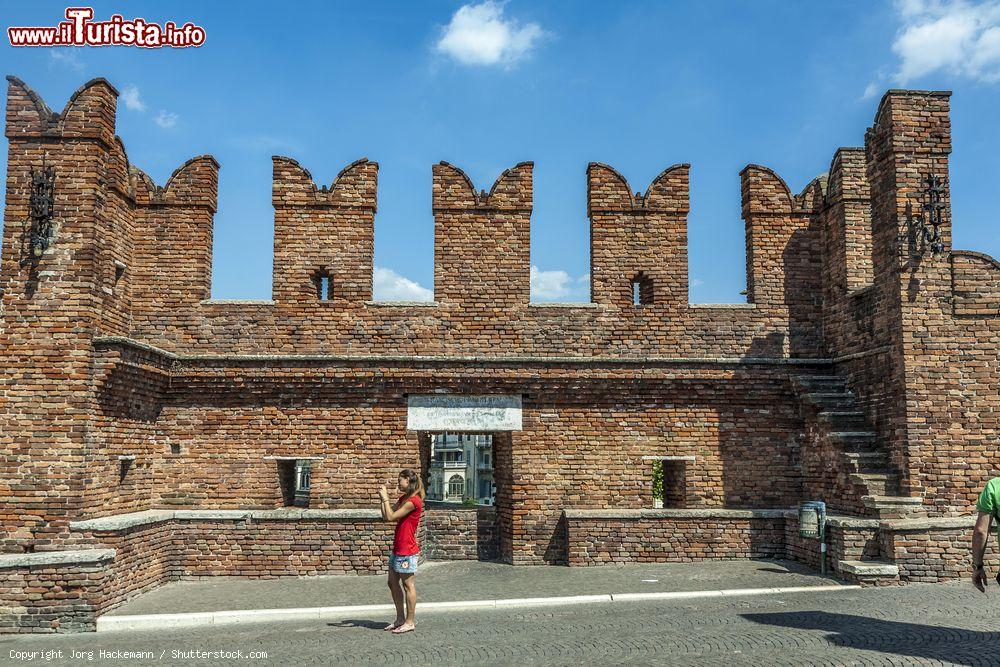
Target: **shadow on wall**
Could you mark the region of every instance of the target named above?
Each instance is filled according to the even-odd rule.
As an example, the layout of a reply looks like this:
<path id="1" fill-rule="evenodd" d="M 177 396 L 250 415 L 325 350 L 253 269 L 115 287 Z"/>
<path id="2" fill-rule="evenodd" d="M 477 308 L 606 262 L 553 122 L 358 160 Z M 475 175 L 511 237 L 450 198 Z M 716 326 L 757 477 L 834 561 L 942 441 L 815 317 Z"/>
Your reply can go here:
<path id="1" fill-rule="evenodd" d="M 720 503 L 725 507 L 744 508 L 785 508 L 796 505 L 803 498 L 803 485 L 801 475 L 801 435 L 804 424 L 786 377 L 759 372 L 755 366 L 737 367 L 729 381 L 722 385 L 715 405 L 718 412 L 718 452 L 721 462 L 722 498 L 707 499 L 710 506 Z M 780 332 L 763 337 L 762 347 L 777 345 L 779 350 L 784 337 Z M 747 356 L 754 357 L 756 353 L 752 347 Z M 761 349 L 760 356 L 766 355 L 766 349 Z"/>
<path id="2" fill-rule="evenodd" d="M 782 254 L 784 269 L 784 301 L 788 311 L 788 329 L 789 343 L 788 356 L 792 358 L 824 356 L 819 332 L 822 315 L 820 304 L 817 297 L 822 293 L 822 286 L 820 282 L 821 266 L 818 244 L 819 234 L 819 216 L 812 216 L 807 228 L 793 232 Z"/>
<path id="3" fill-rule="evenodd" d="M 997 648 L 1000 643 L 1000 633 L 979 631 L 945 626 L 937 626 L 885 620 L 863 616 L 816 611 L 744 614 L 743 618 L 756 623 L 803 630 L 819 630 L 828 632 L 827 641 L 834 646 L 898 655 L 906 657 L 940 661 L 947 664 L 971 665 L 978 664 L 995 664 Z"/>

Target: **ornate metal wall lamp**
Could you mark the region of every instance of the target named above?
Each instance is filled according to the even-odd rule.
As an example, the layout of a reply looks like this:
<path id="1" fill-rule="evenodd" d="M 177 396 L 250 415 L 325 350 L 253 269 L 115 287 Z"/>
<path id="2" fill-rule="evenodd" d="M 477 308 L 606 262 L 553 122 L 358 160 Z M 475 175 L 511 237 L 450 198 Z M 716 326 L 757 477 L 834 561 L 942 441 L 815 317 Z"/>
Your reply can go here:
<path id="1" fill-rule="evenodd" d="M 946 191 L 944 178 L 929 173 L 925 179 L 925 187 L 923 192 L 925 201 L 923 207 L 924 214 L 921 219 L 920 233 L 922 242 L 922 252 L 929 248 L 931 252 L 935 256 L 944 250 L 944 244 L 941 240 L 939 228 L 942 221 L 942 213 L 946 206 L 944 195 Z"/>
<path id="2" fill-rule="evenodd" d="M 29 205 L 29 216 L 31 220 L 30 241 L 31 258 L 36 261 L 41 257 L 52 241 L 52 215 L 54 195 L 54 185 L 55 175 L 54 168 L 42 166 L 39 170 L 31 169 L 31 189 Z"/>

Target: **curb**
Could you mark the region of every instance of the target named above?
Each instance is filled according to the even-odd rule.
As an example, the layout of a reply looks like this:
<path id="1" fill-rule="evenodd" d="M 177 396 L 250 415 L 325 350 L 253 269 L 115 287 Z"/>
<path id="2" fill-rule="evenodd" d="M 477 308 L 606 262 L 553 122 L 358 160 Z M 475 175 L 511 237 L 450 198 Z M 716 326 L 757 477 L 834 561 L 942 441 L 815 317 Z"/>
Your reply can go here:
<path id="1" fill-rule="evenodd" d="M 360 605 L 302 608 L 235 610 L 204 612 L 118 616 L 102 616 L 97 619 L 96 632 L 102 632 L 180 628 L 307 620 L 334 620 L 357 614 L 395 613 L 393 604 Z M 420 612 L 528 607 L 559 606 L 637 601 L 752 596 L 816 592 L 844 591 L 862 588 L 857 585 L 829 585 L 769 588 L 730 589 L 701 591 L 678 591 L 524 598 L 435 602 L 423 602 L 418 605 Z"/>

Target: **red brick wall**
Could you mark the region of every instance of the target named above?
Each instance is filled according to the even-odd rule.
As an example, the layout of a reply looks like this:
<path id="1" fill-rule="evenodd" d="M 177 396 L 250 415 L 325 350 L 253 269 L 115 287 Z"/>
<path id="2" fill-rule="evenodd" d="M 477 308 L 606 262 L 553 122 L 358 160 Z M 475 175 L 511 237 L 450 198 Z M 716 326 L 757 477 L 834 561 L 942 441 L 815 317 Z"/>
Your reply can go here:
<path id="1" fill-rule="evenodd" d="M 965 310 L 965 303 L 990 301 L 1000 279 L 1000 269 L 992 262 L 981 261 L 974 281 L 968 270 L 969 256 L 961 254 L 952 261 L 950 197 L 946 188 L 940 230 L 944 251 L 936 256 L 923 249 L 913 224 L 914 214 L 926 200 L 923 192 L 928 173 L 947 179 L 951 139 L 948 93 L 896 92 L 884 97 L 868 140 L 870 161 L 885 174 L 873 188 L 876 276 L 881 271 L 898 284 L 900 308 L 900 350 L 905 371 L 905 424 L 897 432 L 896 447 L 902 450 L 905 486 L 912 495 L 921 495 L 931 514 L 969 514 L 983 483 L 997 472 L 990 454 L 1000 432 L 1000 399 L 996 379 L 1000 370 L 1000 320 L 990 308 Z"/>
<path id="2" fill-rule="evenodd" d="M 746 223 L 746 238 L 747 302 L 783 309 L 787 319 L 787 330 L 783 351 L 787 356 L 798 357 L 818 356 L 822 348 L 818 324 L 820 319 L 820 229 L 818 219 L 801 199 L 793 198 L 785 182 L 771 170 L 757 165 L 749 165 L 741 173 L 743 217 Z"/>
<path id="3" fill-rule="evenodd" d="M 102 595 L 111 581 L 108 562 L 96 562 L 9 568 L 0 568 L 0 590 L 4 607 L 0 612 L 0 634 L 29 633 L 53 633 L 93 631 L 100 608 Z"/>
<path id="4" fill-rule="evenodd" d="M 592 299 L 594 303 L 613 305 L 629 313 L 634 311 L 632 281 L 638 277 L 651 282 L 651 294 L 643 294 L 648 303 L 677 310 L 686 308 L 688 303 L 687 282 L 687 241 L 686 226 L 689 201 L 688 165 L 676 165 L 665 170 L 650 185 L 645 195 L 633 197 L 629 184 L 617 171 L 606 165 L 592 162 L 587 169 L 588 191 L 588 211 L 591 221 L 591 273 Z"/>
<path id="5" fill-rule="evenodd" d="M 433 560 L 493 560 L 499 558 L 499 541 L 496 506 L 466 506 L 427 501 L 422 522 L 425 530 L 420 537 L 421 552 L 425 558 Z"/>
<path id="6" fill-rule="evenodd" d="M 562 562 L 566 555 L 562 507 L 646 507 L 650 501 L 651 472 L 642 455 L 694 455 L 687 468 L 690 507 L 785 507 L 816 491 L 846 496 L 848 492 L 803 474 L 805 421 L 788 378 L 791 373 L 832 369 L 828 364 L 789 365 L 786 358 L 834 357 L 902 476 L 903 493 L 921 494 L 937 513 L 965 512 L 990 467 L 988 444 L 998 436 L 996 265 L 968 254 L 914 257 L 904 237 L 927 171 L 946 175 L 950 135 L 946 95 L 892 92 L 883 101 L 864 149 L 839 150 L 826 185 L 818 178 L 796 197 L 770 169 L 752 165 L 741 173 L 741 194 L 747 231 L 748 305 L 706 307 L 687 304 L 687 166 L 668 168 L 638 198 L 615 170 L 595 163 L 587 170 L 594 304 L 549 306 L 529 303 L 529 226 L 532 203 L 531 162 L 506 170 L 488 192 L 477 193 L 463 171 L 444 163 L 434 166 L 435 304 L 371 304 L 372 227 L 377 203 L 377 164 L 362 160 L 347 167 L 328 188 L 317 188 L 308 172 L 286 157 L 274 161 L 275 250 L 274 301 L 255 304 L 207 303 L 218 166 L 208 155 L 188 161 L 160 188 L 131 166 L 115 133 L 115 90 L 99 79 L 80 90 L 61 115 L 52 113 L 21 82 L 11 80 L 6 129 L 10 145 L 2 266 L 0 417 L 0 548 L 6 551 L 60 548 L 69 519 L 156 507 L 270 508 L 280 504 L 275 456 L 314 456 L 314 507 L 373 507 L 375 486 L 421 461 L 420 435 L 405 431 L 406 394 L 437 391 L 525 395 L 525 430 L 496 439 L 500 556 L 515 562 Z M 44 161 L 57 167 L 56 240 L 34 276 L 21 261 L 29 167 Z M 310 278 L 321 268 L 333 275 L 333 303 L 315 301 Z M 630 298 L 631 281 L 640 274 L 652 283 L 653 303 L 636 308 Z M 131 472 L 119 480 L 119 456 L 136 456 Z M 944 240 L 950 251 L 950 214 L 945 211 Z M 126 267 L 117 283 L 115 261 Z M 125 335 L 139 344 L 107 339 Z"/>
<path id="7" fill-rule="evenodd" d="M 9 144 L 4 234 L 0 272 L 0 369 L 0 538 L 0 552 L 54 548 L 55 541 L 66 536 L 66 522 L 82 513 L 88 435 L 95 410 L 95 398 L 90 384 L 91 340 L 97 329 L 107 273 L 101 267 L 110 250 L 97 251 L 110 231 L 103 198 L 110 152 L 114 151 L 114 122 L 117 92 L 101 78 L 75 92 L 61 115 L 54 114 L 20 80 L 9 78 L 6 134 Z M 55 241 L 38 262 L 28 261 L 30 170 L 44 165 L 56 168 L 54 199 Z"/>
<path id="8" fill-rule="evenodd" d="M 661 518 L 637 519 L 607 518 L 567 519 L 569 549 L 568 562 L 572 566 L 618 563 L 667 562 L 687 562 L 712 559 L 776 558 L 784 556 L 784 518 L 760 518 L 732 519 L 703 517 L 679 518 L 671 519 Z"/>
<path id="9" fill-rule="evenodd" d="M 882 529 L 880 536 L 880 546 L 887 559 L 899 567 L 901 580 L 929 583 L 969 577 L 971 573 L 971 548 L 972 528 L 971 524 L 959 527 L 944 527 L 922 526 L 918 528 Z M 991 535 L 987 541 L 987 552 L 984 561 L 991 572 L 995 569 L 997 559 L 995 538 Z"/>

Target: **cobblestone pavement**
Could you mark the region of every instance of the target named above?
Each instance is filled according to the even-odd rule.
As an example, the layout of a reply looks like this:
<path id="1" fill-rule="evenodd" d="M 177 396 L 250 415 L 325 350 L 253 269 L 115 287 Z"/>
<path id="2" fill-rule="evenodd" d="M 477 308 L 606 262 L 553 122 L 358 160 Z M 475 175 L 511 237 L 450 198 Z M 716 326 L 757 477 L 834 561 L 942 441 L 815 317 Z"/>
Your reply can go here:
<path id="1" fill-rule="evenodd" d="M 775 560 L 746 560 L 727 562 L 607 566 L 580 568 L 553 566 L 514 566 L 488 562 L 468 561 L 422 563 L 417 578 L 419 599 L 425 602 L 509 598 L 644 592 L 784 587 L 834 584 L 837 580 L 818 576 L 815 571 L 795 563 Z M 312 607 L 391 603 L 384 575 L 343 575 L 269 580 L 250 580 L 230 577 L 170 583 L 117 608 L 109 615 L 122 615 L 274 608 Z"/>
<path id="2" fill-rule="evenodd" d="M 10 651 L 62 650 L 65 664 L 71 650 L 95 651 L 95 663 L 112 664 L 98 659 L 97 650 L 150 651 L 153 658 L 123 661 L 119 664 L 194 664 L 417 665 L 836 665 L 931 664 L 994 665 L 1000 663 L 1000 592 L 995 587 L 984 597 L 964 582 L 942 584 L 753 597 L 654 602 L 624 602 L 552 608 L 428 613 L 418 617 L 418 631 L 397 637 L 380 630 L 386 618 L 362 617 L 348 621 L 296 622 L 154 632 L 0 638 L 0 662 L 17 664 Z M 243 660 L 209 658 L 199 661 L 173 651 L 243 651 Z M 251 651 L 266 651 L 267 658 L 250 658 Z"/>

